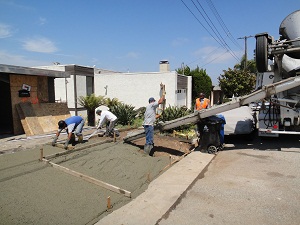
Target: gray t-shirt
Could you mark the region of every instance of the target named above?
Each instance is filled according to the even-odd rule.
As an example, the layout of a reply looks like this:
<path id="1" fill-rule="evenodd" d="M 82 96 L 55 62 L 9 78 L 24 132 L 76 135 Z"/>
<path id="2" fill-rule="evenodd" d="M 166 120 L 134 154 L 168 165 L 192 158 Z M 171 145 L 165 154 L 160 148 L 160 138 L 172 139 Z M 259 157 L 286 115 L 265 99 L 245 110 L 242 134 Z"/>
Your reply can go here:
<path id="1" fill-rule="evenodd" d="M 158 102 L 153 102 L 149 104 L 146 108 L 146 110 L 144 116 L 144 120 L 143 125 L 154 125 L 154 123 L 156 119 L 156 109 L 159 105 Z"/>

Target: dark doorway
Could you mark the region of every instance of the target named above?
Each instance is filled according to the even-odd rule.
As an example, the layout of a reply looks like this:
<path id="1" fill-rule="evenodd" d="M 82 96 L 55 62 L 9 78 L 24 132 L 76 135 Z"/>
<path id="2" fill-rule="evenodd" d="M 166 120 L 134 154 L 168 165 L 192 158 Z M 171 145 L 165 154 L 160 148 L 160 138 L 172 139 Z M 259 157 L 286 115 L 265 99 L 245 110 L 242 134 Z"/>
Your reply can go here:
<path id="1" fill-rule="evenodd" d="M 1 100 L 2 110 L 0 110 L 0 119 L 1 117 L 0 124 L 0 135 L 7 134 L 13 134 L 13 128 L 12 109 L 11 100 L 10 87 L 9 74 L 6 74 L 0 73 L 0 98 Z"/>

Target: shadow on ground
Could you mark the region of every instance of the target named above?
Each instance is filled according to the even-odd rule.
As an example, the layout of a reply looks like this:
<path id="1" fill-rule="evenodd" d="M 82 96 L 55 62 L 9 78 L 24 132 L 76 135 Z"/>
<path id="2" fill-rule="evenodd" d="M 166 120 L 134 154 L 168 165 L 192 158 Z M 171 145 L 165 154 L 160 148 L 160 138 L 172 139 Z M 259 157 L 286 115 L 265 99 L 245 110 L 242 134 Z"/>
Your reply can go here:
<path id="1" fill-rule="evenodd" d="M 256 131 L 252 138 L 248 138 L 247 136 L 241 135 L 243 136 L 237 135 L 226 135 L 225 138 L 225 146 L 224 151 L 230 150 L 241 149 L 267 150 L 277 151 L 281 151 L 285 149 L 286 148 L 299 148 L 300 144 L 300 139 L 299 135 L 293 135 L 283 134 L 278 136 L 280 137 L 259 137 L 257 132 Z M 300 149 L 299 152 L 300 154 Z"/>

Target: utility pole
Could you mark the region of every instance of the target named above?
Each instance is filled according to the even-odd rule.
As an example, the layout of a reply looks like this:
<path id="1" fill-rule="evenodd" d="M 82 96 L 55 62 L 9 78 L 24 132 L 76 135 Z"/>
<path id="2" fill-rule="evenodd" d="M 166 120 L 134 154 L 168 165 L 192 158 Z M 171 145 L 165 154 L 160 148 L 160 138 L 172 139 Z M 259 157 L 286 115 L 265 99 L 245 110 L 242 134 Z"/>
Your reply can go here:
<path id="1" fill-rule="evenodd" d="M 250 36 L 246 36 L 238 38 L 239 39 L 244 39 L 245 47 L 245 61 L 244 70 L 246 70 L 247 64 L 247 39 L 251 37 L 255 37 L 251 35 Z"/>

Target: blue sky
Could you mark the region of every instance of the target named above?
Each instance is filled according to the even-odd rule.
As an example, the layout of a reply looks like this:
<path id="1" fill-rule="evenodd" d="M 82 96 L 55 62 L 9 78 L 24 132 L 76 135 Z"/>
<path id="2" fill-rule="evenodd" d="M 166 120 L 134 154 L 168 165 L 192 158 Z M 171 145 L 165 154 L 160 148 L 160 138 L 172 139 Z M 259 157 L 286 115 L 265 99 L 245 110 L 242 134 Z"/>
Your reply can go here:
<path id="1" fill-rule="evenodd" d="M 257 33 L 266 32 L 278 39 L 280 22 L 289 14 L 300 9 L 300 0 L 254 0 L 250 1 L 234 0 L 110 0 L 0 0 L 0 63 L 21 66 L 41 66 L 50 65 L 56 62 L 63 64 L 75 64 L 100 68 L 123 72 L 159 72 L 159 60 L 168 60 L 170 64 L 170 69 L 175 70 L 183 65 L 188 65 L 192 70 L 198 66 L 206 70 L 214 84 L 218 84 L 217 77 L 230 67 L 231 69 L 238 62 L 244 53 L 244 39 L 238 39 L 246 36 L 253 36 Z M 255 37 L 249 37 L 247 41 L 248 59 L 252 59 L 255 46 Z"/>

